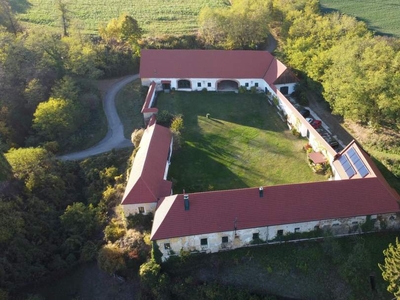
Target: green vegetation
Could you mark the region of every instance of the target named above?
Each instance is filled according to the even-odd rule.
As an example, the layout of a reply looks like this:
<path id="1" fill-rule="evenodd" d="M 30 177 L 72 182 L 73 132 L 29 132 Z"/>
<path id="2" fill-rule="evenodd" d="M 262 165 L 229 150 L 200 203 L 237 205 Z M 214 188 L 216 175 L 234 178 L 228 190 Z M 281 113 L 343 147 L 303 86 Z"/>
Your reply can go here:
<path id="1" fill-rule="evenodd" d="M 342 13 L 353 16 L 367 23 L 368 27 L 372 30 L 380 34 L 392 35 L 400 37 L 400 26 L 398 16 L 400 12 L 400 8 L 397 0 L 367 1 L 347 0 L 349 1 L 333 0 L 322 0 L 320 1 L 324 11 L 329 11 L 336 10 Z"/>
<path id="2" fill-rule="evenodd" d="M 327 237 L 319 241 L 303 243 L 290 243 L 270 245 L 265 245 L 212 254 L 194 254 L 183 257 L 172 257 L 165 263 L 161 265 L 161 270 L 171 278 L 170 290 L 175 298 L 181 295 L 191 295 L 203 286 L 212 283 L 227 286 L 239 286 L 247 291 L 262 294 L 268 293 L 285 297 L 300 299 L 371 299 L 370 275 L 375 275 L 376 289 L 374 293 L 374 299 L 391 299 L 386 290 L 386 284 L 376 263 L 383 261 L 382 252 L 395 238 L 395 233 L 380 233 L 342 238 Z"/>
<path id="3" fill-rule="evenodd" d="M 161 112 L 167 110 L 174 114 L 183 114 L 184 128 L 181 132 L 183 141 L 182 149 L 173 155 L 169 176 L 175 184 L 176 192 L 180 192 L 184 188 L 189 192 L 197 191 L 216 190 L 292 183 L 307 182 L 325 180 L 322 176 L 315 175 L 308 166 L 301 151 L 304 141 L 293 136 L 270 105 L 263 94 L 203 93 L 186 93 L 174 92 L 170 94 L 160 94 L 157 100 L 157 106 Z M 210 118 L 205 118 L 208 113 Z"/>
<path id="4" fill-rule="evenodd" d="M 130 139 L 132 134 L 135 129 L 139 129 L 144 127 L 144 123 L 143 116 L 141 113 L 141 111 L 144 101 L 146 95 L 147 89 L 142 89 L 140 79 L 125 86 L 117 95 L 115 99 L 115 102 L 118 114 L 124 127 L 124 133 L 125 137 Z"/>
<path id="5" fill-rule="evenodd" d="M 215 7 L 222 7 L 226 6 L 225 1 L 221 0 L 214 1 L 208 0 L 190 0 L 186 1 L 172 0 L 167 2 L 162 0 L 134 1 L 134 2 L 126 0 L 121 1 L 113 0 L 110 1 L 98 0 L 90 2 L 83 0 L 66 2 L 72 21 L 89 33 L 96 33 L 100 24 L 108 22 L 110 19 L 118 17 L 121 13 L 126 13 L 134 17 L 144 29 L 146 35 L 152 36 L 166 34 L 173 34 L 178 35 L 183 34 L 194 33 L 197 28 L 197 18 L 200 11 L 204 6 Z M 18 19 L 28 26 L 32 24 L 61 28 L 59 12 L 55 7 L 54 1 L 50 0 L 31 0 L 25 6 L 23 10 L 17 15 Z"/>
<path id="6" fill-rule="evenodd" d="M 382 271 L 383 278 L 389 283 L 387 290 L 392 293 L 393 293 L 396 298 L 400 298 L 400 279 L 399 275 L 400 257 L 400 245 L 397 236 L 396 238 L 396 242 L 394 246 L 391 242 L 388 248 L 383 251 L 385 258 L 385 264 L 379 264 L 379 267 Z"/>

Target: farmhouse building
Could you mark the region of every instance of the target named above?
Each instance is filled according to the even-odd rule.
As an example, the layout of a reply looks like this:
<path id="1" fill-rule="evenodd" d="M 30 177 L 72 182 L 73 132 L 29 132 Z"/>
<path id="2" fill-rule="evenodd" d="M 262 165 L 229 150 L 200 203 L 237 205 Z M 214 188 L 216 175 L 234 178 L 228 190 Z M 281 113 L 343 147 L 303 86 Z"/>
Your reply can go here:
<path id="1" fill-rule="evenodd" d="M 164 259 L 183 250 L 213 252 L 245 246 L 258 241 L 271 242 L 287 234 L 309 232 L 317 229 L 330 231 L 335 234 L 355 234 L 360 231 L 360 225 L 372 219 L 376 227 L 398 227 L 399 196 L 388 184 L 366 152 L 354 141 L 337 153 L 304 118 L 285 95 L 293 92 L 296 83 L 285 66 L 267 52 L 249 51 L 162 50 L 143 50 L 140 73 L 143 85 L 150 86 L 142 112 L 148 125 L 135 159 L 122 204 L 126 214 L 155 212 L 151 235 L 151 239 L 158 244 Z M 207 90 L 214 91 L 237 90 L 239 86 L 254 87 L 260 91 L 266 92 L 278 102 L 278 107 L 289 127 L 298 130 L 302 136 L 307 137 L 314 151 L 310 156 L 317 160 L 326 160 L 332 167 L 334 177 L 330 181 L 208 192 L 171 195 L 171 183 L 166 180 L 172 147 L 171 135 L 167 129 L 155 124 L 157 109 L 153 107 L 156 91 L 175 89 L 185 91 Z"/>
<path id="2" fill-rule="evenodd" d="M 140 213 L 146 214 L 149 212 L 154 212 L 159 199 L 171 194 L 172 188 L 172 182 L 166 180 L 170 163 L 170 159 L 172 154 L 172 145 L 173 141 L 171 133 L 168 128 L 155 124 L 155 118 L 153 117 L 143 135 L 138 149 L 133 161 L 127 185 L 121 202 L 125 215 Z"/>

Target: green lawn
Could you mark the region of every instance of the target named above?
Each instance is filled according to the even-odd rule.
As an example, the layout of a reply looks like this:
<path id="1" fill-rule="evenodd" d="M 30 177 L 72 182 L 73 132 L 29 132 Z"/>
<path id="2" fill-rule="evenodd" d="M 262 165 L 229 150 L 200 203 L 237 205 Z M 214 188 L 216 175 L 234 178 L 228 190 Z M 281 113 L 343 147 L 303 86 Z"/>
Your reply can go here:
<path id="1" fill-rule="evenodd" d="M 132 132 L 136 129 L 143 128 L 144 124 L 143 115 L 141 114 L 141 110 L 144 102 L 144 98 L 140 92 L 141 88 L 141 84 L 140 80 L 136 80 L 128 84 L 118 93 L 115 99 L 115 102 L 118 114 L 124 127 L 124 134 L 127 139 L 130 139 Z"/>
<path id="2" fill-rule="evenodd" d="M 400 20 L 399 16 L 400 12 L 400 4 L 398 0 L 365 1 L 353 0 L 321 0 L 320 2 L 323 8 L 328 11 L 336 10 L 346 14 L 354 16 L 367 23 L 370 29 L 381 34 L 393 35 L 400 38 Z"/>
<path id="3" fill-rule="evenodd" d="M 174 35 L 193 33 L 197 28 L 197 18 L 201 8 L 206 6 L 215 7 L 222 7 L 226 5 L 223 0 L 187 0 L 183 1 L 177 0 L 152 0 L 140 1 L 118 0 L 77 0 L 73 1 L 65 1 L 70 12 L 70 17 L 77 26 L 87 32 L 96 33 L 100 24 L 106 23 L 113 18 L 116 18 L 123 13 L 126 13 L 137 19 L 140 25 L 145 31 L 146 35 L 176 34 Z M 55 9 L 55 0 L 22 0 L 13 4 L 19 13 L 18 18 L 29 25 L 34 24 L 46 25 L 52 27 L 60 27 L 58 10 Z"/>
<path id="4" fill-rule="evenodd" d="M 277 115 L 274 108 L 269 105 L 264 95 L 202 92 L 183 93 L 175 92 L 171 94 L 160 94 L 156 104 L 160 112 L 167 110 L 175 114 L 182 114 L 185 127 L 182 134 L 184 142 L 182 149 L 173 155 L 172 162 L 169 172 L 169 178 L 174 182 L 175 192 L 180 192 L 184 189 L 189 192 L 240 188 L 293 183 L 319 181 L 326 179 L 322 176 L 314 174 L 306 162 L 305 155 L 301 150 L 306 141 L 294 137 Z M 210 120 L 205 117 L 208 112 L 211 116 Z"/>

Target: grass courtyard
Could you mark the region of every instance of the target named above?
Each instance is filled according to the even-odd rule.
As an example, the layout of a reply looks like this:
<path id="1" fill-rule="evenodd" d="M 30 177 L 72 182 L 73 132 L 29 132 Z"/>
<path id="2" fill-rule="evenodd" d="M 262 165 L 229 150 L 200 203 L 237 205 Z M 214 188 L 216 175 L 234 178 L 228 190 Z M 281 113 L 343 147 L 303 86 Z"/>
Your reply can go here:
<path id="1" fill-rule="evenodd" d="M 182 192 L 182 188 L 188 192 L 192 192 L 252 187 L 327 180 L 322 176 L 314 174 L 307 164 L 302 147 L 307 141 L 294 137 L 269 104 L 263 94 L 244 94 L 201 92 L 174 92 L 170 94 L 160 93 L 157 100 L 157 105 L 160 114 L 164 109 L 174 114 L 183 114 L 184 128 L 182 132 L 183 146 L 178 152 L 174 153 L 169 171 L 169 179 L 173 181 L 174 192 Z M 210 113 L 210 118 L 206 118 L 206 113 Z"/>

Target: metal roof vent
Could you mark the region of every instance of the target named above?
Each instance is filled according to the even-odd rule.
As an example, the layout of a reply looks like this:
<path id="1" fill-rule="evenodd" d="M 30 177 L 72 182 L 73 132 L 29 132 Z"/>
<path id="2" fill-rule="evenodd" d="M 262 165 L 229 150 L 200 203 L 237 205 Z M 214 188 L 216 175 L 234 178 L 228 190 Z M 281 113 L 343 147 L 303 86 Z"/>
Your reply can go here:
<path id="1" fill-rule="evenodd" d="M 259 197 L 262 198 L 263 196 L 263 187 L 259 187 Z"/>
<path id="2" fill-rule="evenodd" d="M 184 205 L 185 211 L 188 211 L 190 209 L 189 196 L 190 195 L 186 194 L 184 196 Z"/>

